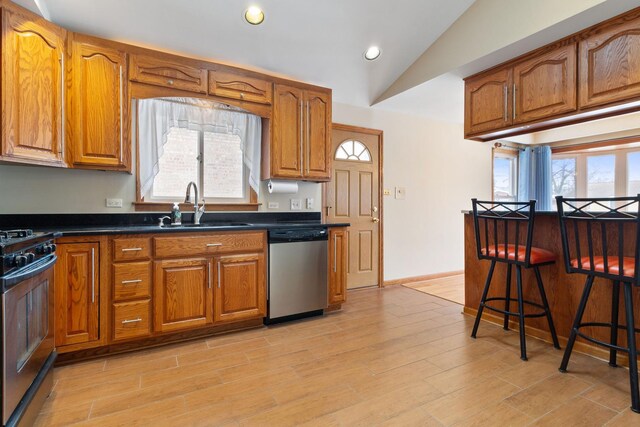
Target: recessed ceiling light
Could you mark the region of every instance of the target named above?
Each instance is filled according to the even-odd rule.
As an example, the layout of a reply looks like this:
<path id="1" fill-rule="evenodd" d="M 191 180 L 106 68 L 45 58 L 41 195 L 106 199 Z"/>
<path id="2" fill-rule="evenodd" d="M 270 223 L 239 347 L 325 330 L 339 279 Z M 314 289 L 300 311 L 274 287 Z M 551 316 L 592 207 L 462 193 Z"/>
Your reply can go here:
<path id="1" fill-rule="evenodd" d="M 255 6 L 250 6 L 245 12 L 244 16 L 246 21 L 250 24 L 255 25 L 259 25 L 264 21 L 265 17 L 264 13 L 259 7 Z"/>
<path id="2" fill-rule="evenodd" d="M 369 60 L 371 61 L 376 59 L 380 56 L 381 52 L 380 48 L 376 46 L 372 46 L 368 48 L 364 54 L 365 59 Z"/>

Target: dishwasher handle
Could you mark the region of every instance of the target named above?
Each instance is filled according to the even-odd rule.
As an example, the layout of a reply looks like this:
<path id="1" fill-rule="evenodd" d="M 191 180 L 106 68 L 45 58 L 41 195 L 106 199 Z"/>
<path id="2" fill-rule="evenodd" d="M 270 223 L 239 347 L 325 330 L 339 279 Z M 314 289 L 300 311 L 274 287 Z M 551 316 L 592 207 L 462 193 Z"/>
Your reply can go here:
<path id="1" fill-rule="evenodd" d="M 328 241 L 328 233 L 326 228 L 321 229 L 312 229 L 278 230 L 273 230 L 269 232 L 269 243 L 287 243 L 294 242 L 317 241 Z"/>

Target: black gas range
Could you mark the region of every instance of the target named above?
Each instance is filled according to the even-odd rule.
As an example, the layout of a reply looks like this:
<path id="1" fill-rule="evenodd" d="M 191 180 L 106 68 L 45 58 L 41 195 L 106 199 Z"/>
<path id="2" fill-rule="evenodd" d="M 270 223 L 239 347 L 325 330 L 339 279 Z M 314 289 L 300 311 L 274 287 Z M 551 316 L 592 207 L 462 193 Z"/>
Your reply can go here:
<path id="1" fill-rule="evenodd" d="M 18 229 L 14 230 L 0 230 L 0 278 L 11 276 L 13 272 L 27 267 L 54 253 L 56 249 L 54 238 L 59 237 L 60 233 L 48 232 L 35 232 L 29 229 Z"/>
<path id="2" fill-rule="evenodd" d="M 45 399 L 51 391 L 53 383 L 53 367 L 56 357 L 54 345 L 54 312 L 50 309 L 53 298 L 53 268 L 57 260 L 55 240 L 59 233 L 34 232 L 26 229 L 0 231 L 0 250 L 1 346 L 2 370 L 0 378 L 1 382 L 1 421 L 3 426 L 32 425 Z"/>

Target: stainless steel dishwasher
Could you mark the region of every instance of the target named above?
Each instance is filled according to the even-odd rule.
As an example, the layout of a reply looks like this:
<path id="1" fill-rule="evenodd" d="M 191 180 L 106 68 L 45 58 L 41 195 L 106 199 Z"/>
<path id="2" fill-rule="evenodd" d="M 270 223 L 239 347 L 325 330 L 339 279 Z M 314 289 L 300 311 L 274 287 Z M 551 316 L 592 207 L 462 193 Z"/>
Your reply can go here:
<path id="1" fill-rule="evenodd" d="M 273 229 L 268 231 L 269 250 L 268 313 L 264 323 L 275 323 L 298 318 L 322 314 L 327 305 L 327 269 L 328 233 L 326 227 L 316 227 L 310 226 L 302 228 L 298 227 Z"/>

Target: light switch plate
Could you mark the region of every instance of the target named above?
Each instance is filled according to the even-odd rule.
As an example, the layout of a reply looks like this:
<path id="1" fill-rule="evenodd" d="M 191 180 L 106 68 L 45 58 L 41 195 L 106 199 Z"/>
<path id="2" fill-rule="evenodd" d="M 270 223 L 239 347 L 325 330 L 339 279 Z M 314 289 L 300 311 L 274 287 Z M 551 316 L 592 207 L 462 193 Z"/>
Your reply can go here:
<path id="1" fill-rule="evenodd" d="M 294 211 L 295 210 L 301 210 L 302 208 L 302 206 L 301 199 L 290 199 L 290 210 Z"/>
<path id="2" fill-rule="evenodd" d="M 106 207 L 111 208 L 122 208 L 123 204 L 123 203 L 122 199 L 115 199 L 107 198 L 105 203 Z"/>
<path id="3" fill-rule="evenodd" d="M 406 193 L 406 188 L 404 187 L 395 187 L 395 199 L 401 200 L 405 199 Z"/>
<path id="4" fill-rule="evenodd" d="M 271 209 L 278 209 L 279 207 L 279 203 L 277 202 L 269 202 L 268 204 L 268 208 Z"/>
<path id="5" fill-rule="evenodd" d="M 312 198 L 306 198 L 306 209 L 313 209 L 314 201 L 314 199 Z"/>
<path id="6" fill-rule="evenodd" d="M 383 191 L 383 195 L 387 196 L 391 195 L 391 193 L 390 189 L 384 189 Z"/>

